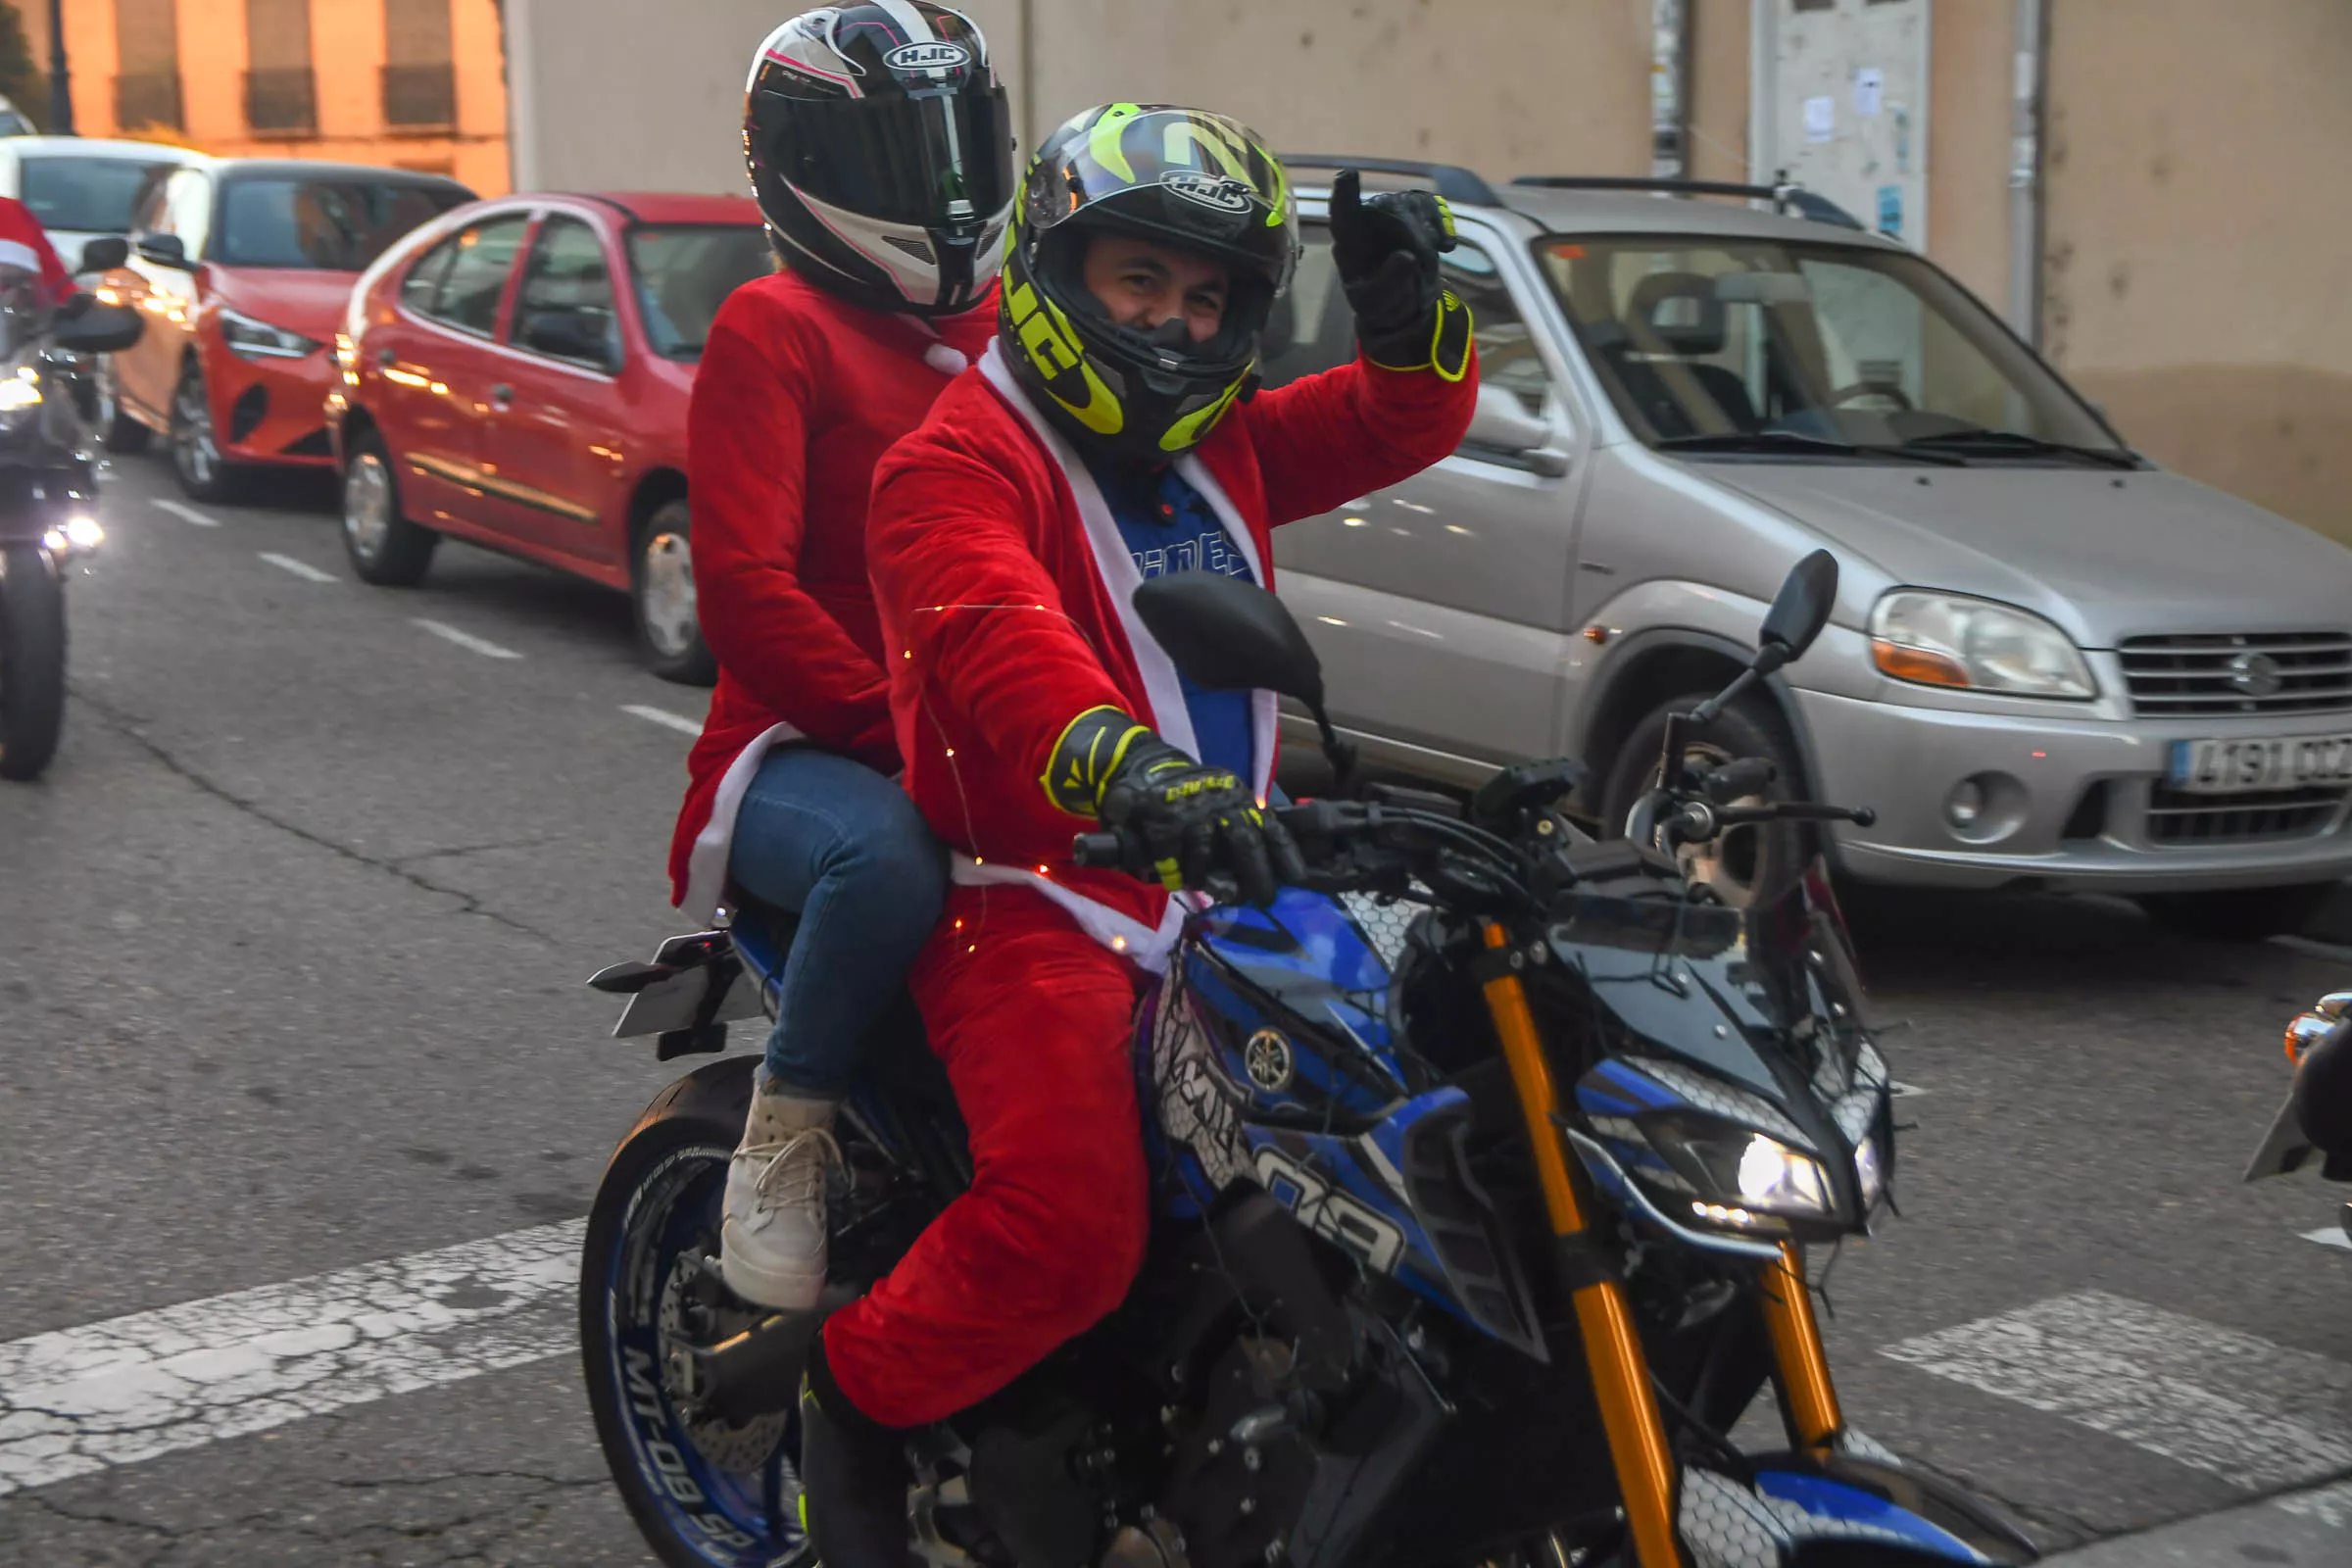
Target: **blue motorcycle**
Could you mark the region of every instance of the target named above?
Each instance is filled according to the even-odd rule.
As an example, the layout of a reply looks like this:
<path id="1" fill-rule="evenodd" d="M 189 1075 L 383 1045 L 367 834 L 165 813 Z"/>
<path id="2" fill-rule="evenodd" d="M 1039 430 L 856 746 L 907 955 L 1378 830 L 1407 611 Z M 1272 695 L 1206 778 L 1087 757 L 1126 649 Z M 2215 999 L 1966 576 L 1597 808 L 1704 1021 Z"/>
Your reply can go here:
<path id="1" fill-rule="evenodd" d="M 1846 1421 L 1816 1322 L 1804 1249 L 1865 1232 L 1887 1203 L 1894 1166 L 1888 1070 L 1871 1037 L 1851 948 L 1821 867 L 1739 910 L 1686 880 L 1677 855 L 1770 821 L 1865 820 L 1869 814 L 1776 798 L 1768 763 L 1694 770 L 1690 750 L 1724 702 L 1800 655 L 1828 620 L 1838 570 L 1826 552 L 1800 563 L 1765 619 L 1759 651 L 1733 689 L 1670 725 L 1657 787 L 1635 811 L 1630 839 L 1595 843 L 1561 813 L 1583 771 L 1568 760 L 1507 768 L 1465 803 L 1395 789 L 1279 808 L 1311 870 L 1267 908 L 1223 902 L 1198 914 L 1138 1016 L 1134 1050 L 1157 1178 L 1152 1245 L 1125 1305 L 1000 1394 L 909 1442 L 908 1551 L 930 1562 L 1007 1568 L 1335 1568 L 1507 1562 L 1551 1568 L 1851 1568 L 2032 1562 L 2031 1542 L 2002 1515 L 1872 1444 Z M 581 1273 L 582 1351 L 598 1435 L 644 1536 L 672 1568 L 799 1564 L 811 1555 L 799 1522 L 794 1394 L 811 1319 L 765 1314 L 729 1294 L 716 1266 L 723 1173 L 746 1117 L 753 1058 L 733 1055 L 697 1068 L 657 1097 L 611 1160 L 590 1220 Z M 868 1080 L 845 1113 L 848 1177 L 834 1197 L 833 1271 L 852 1290 L 880 1276 L 969 1177 L 954 1099 L 909 1008 L 879 1031 Z M 745 903 L 723 928 L 682 937 L 591 982 L 631 999 L 616 1034 L 656 1036 L 661 1056 L 722 1050 L 726 1022 L 760 1015 L 791 935 L 790 917 Z M 1297 626 L 1269 593 L 1199 573 L 1147 583 L 1136 604 L 1180 668 L 1199 685 L 1271 687 L 1322 714 L 1320 672 Z M 1777 1397 L 1787 1447 L 1748 1454 L 1728 1435 L 1767 1383 Z M 1134 846 L 1083 835 L 1081 863 L 1131 865 Z"/>

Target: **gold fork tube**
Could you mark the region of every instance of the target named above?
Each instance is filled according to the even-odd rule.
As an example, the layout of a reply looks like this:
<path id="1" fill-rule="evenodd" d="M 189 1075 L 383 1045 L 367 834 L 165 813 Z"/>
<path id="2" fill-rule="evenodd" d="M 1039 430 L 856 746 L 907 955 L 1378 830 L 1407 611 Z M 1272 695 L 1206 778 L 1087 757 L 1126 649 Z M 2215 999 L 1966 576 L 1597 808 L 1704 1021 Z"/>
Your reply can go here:
<path id="1" fill-rule="evenodd" d="M 1587 1362 L 1619 1485 L 1639 1568 L 1675 1568 L 1682 1562 L 1675 1523 L 1675 1466 L 1650 1383 L 1646 1360 L 1620 1282 L 1608 1278 L 1576 1289 L 1572 1295 Z M 1484 992 L 1528 1126 L 1536 1168 L 1555 1238 L 1581 1238 L 1588 1226 L 1580 1167 L 1573 1166 L 1555 1118 L 1558 1093 L 1520 979 L 1506 972 L 1485 983 Z M 1483 930 L 1489 950 L 1506 950 L 1510 938 L 1498 924 Z"/>
<path id="2" fill-rule="evenodd" d="M 1792 1243 L 1782 1243 L 1780 1262 L 1765 1269 L 1759 1294 L 1791 1435 L 1800 1450 L 1826 1446 L 1843 1426 L 1842 1417 L 1811 1301 L 1801 1250 Z"/>

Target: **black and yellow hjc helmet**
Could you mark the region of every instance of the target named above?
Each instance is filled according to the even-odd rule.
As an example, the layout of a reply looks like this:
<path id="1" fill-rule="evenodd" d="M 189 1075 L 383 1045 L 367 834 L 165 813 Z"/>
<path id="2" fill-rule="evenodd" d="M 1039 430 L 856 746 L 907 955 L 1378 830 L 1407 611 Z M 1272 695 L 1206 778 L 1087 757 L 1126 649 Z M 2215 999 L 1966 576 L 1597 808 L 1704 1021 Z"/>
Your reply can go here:
<path id="1" fill-rule="evenodd" d="M 1121 103 L 1082 111 L 1050 135 L 1028 166 L 1008 237 L 1000 313 L 1000 341 L 1016 376 L 1048 416 L 1085 452 L 1163 463 L 1204 440 L 1252 376 L 1268 311 L 1292 277 L 1299 248 L 1295 208 L 1281 163 L 1248 127 L 1225 116 L 1188 108 Z M 1125 233 L 1206 254 L 1231 266 L 1231 283 L 1221 328 L 1205 342 L 1172 346 L 1115 324 L 1081 280 L 1087 237 L 1104 230 Z"/>

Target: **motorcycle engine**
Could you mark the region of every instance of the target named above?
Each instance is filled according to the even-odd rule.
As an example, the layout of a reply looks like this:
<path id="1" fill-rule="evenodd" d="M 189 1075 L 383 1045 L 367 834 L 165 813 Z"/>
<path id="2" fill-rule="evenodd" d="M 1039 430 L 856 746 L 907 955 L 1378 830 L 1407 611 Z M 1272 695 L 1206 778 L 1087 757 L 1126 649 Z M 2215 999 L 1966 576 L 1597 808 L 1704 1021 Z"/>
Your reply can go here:
<path id="1" fill-rule="evenodd" d="M 1173 1449 L 1158 1510 L 1175 1529 L 1189 1568 L 1230 1568 L 1277 1562 L 1313 1480 L 1316 1460 L 1310 1432 L 1319 1424 L 1319 1401 L 1297 1378 L 1295 1348 L 1287 1341 L 1246 1335 L 1235 1340 L 1211 1365 L 1200 1410 L 1170 1433 Z"/>

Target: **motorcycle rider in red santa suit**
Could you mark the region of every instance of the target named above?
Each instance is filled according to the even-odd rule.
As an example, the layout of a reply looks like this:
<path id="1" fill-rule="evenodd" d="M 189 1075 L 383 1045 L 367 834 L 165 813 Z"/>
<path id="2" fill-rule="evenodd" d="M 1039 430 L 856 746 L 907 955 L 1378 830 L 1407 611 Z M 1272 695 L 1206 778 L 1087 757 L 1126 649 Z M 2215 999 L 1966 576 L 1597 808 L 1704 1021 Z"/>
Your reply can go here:
<path id="1" fill-rule="evenodd" d="M 825 1178 L 837 1153 L 829 1130 L 866 1031 L 899 992 L 906 967 L 937 921 L 947 884 L 946 855 L 901 790 L 880 630 L 866 573 L 863 534 L 872 466 L 989 341 L 1013 174 L 1008 117 L 979 30 L 958 13 L 923 0 L 893 0 L 813 10 L 775 28 L 754 58 L 745 101 L 744 141 L 754 188 L 783 270 L 736 290 L 718 312 L 700 361 L 689 416 L 692 559 L 702 631 L 719 668 L 709 719 L 689 758 L 690 784 L 671 852 L 675 901 L 707 921 L 732 889 L 799 915 L 772 1032 L 725 1189 L 720 1264 L 729 1287 L 752 1301 L 788 1310 L 813 1306 L 826 1274 Z"/>
<path id="2" fill-rule="evenodd" d="M 910 982 L 969 1129 L 973 1180 L 874 1291 L 830 1317 L 810 1357 L 803 1406 L 806 1513 L 822 1561 L 843 1568 L 904 1560 L 906 1432 L 992 1394 L 1119 1303 L 1145 1250 L 1148 1185 L 1128 1037 L 1140 983 L 1164 962 L 1189 906 L 1165 887 L 1070 863 L 1072 835 L 1105 823 L 1126 832 L 1171 885 L 1222 864 L 1262 900 L 1296 853 L 1260 806 L 1273 765 L 1274 695 L 1189 690 L 1131 609 L 1135 586 L 1159 571 L 1207 568 L 1269 583 L 1270 528 L 1407 477 L 1454 449 L 1475 402 L 1468 313 L 1440 284 L 1451 220 L 1433 195 L 1397 192 L 1362 200 L 1352 172 L 1335 181 L 1331 226 L 1338 274 L 1357 317 L 1355 362 L 1247 400 L 1267 314 L 1296 265 L 1296 219 L 1281 165 L 1244 125 L 1204 111 L 1121 104 L 1082 113 L 1052 135 L 1028 168 L 1008 247 L 997 341 L 878 467 L 867 537 L 910 794 L 958 858 L 948 919 L 917 960 Z"/>

